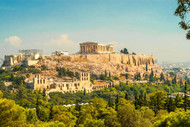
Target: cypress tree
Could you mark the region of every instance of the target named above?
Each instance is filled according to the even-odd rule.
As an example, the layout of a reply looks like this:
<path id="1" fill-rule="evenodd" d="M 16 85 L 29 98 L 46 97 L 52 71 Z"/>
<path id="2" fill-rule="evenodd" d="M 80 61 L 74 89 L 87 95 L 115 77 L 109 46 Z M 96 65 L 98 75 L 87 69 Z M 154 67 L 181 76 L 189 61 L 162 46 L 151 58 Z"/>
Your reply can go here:
<path id="1" fill-rule="evenodd" d="M 176 84 L 177 82 L 177 77 L 175 76 L 172 81 L 172 84 Z"/>
<path id="2" fill-rule="evenodd" d="M 40 107 L 39 96 L 37 92 L 36 98 L 37 96 L 36 101 L 36 114 L 38 117 L 39 119 L 39 109 L 40 111 L 39 105 Z"/>
<path id="3" fill-rule="evenodd" d="M 84 87 L 84 93 L 83 93 L 85 97 L 86 93 L 86 89 Z"/>
<path id="4" fill-rule="evenodd" d="M 144 106 L 147 106 L 147 96 L 146 98 L 147 93 L 145 91 L 143 97 Z"/>
<path id="5" fill-rule="evenodd" d="M 128 96 L 128 92 L 126 90 L 125 99 L 128 100 L 129 100 Z"/>
<path id="6" fill-rule="evenodd" d="M 127 73 L 126 74 L 125 76 L 127 80 L 129 77 Z"/>
<path id="7" fill-rule="evenodd" d="M 150 76 L 149 77 L 149 81 L 152 82 L 153 82 L 154 74 L 153 70 L 152 69 Z"/>
<path id="8" fill-rule="evenodd" d="M 115 109 L 117 112 L 119 100 L 119 95 L 117 94 L 115 102 Z"/>
<path id="9" fill-rule="evenodd" d="M 165 78 L 163 72 L 162 72 L 160 76 L 160 81 L 165 81 Z"/>
<path id="10" fill-rule="evenodd" d="M 143 105 L 143 95 L 140 95 L 138 100 L 138 104 L 141 108 Z"/>
<path id="11" fill-rule="evenodd" d="M 185 82 L 184 95 L 185 95 L 184 98 L 184 107 L 186 113 L 187 110 L 187 83 Z"/>
<path id="12" fill-rule="evenodd" d="M 78 102 L 79 101 L 76 101 L 75 106 L 75 110 L 80 112 L 81 108 L 81 107 Z"/>
<path id="13" fill-rule="evenodd" d="M 113 105 L 111 95 L 109 95 L 108 104 L 109 107 L 112 107 Z"/>
<path id="14" fill-rule="evenodd" d="M 50 108 L 49 120 L 53 119 L 53 103 L 52 105 L 51 103 Z"/>
<path id="15" fill-rule="evenodd" d="M 109 72 L 109 76 L 111 79 L 111 72 Z"/>
<path id="16" fill-rule="evenodd" d="M 160 109 L 160 100 L 158 95 L 157 97 L 157 105 L 156 108 L 158 112 Z"/>
<path id="17" fill-rule="evenodd" d="M 45 97 L 46 96 L 46 92 L 45 87 L 42 92 L 42 96 Z"/>
<path id="18" fill-rule="evenodd" d="M 180 102 L 181 102 L 181 98 L 179 94 L 178 94 L 175 99 L 175 108 L 180 108 L 181 107 Z"/>
<path id="19" fill-rule="evenodd" d="M 139 108 L 138 107 L 138 98 L 136 94 L 135 95 L 135 102 L 134 106 L 135 104 L 135 109 Z"/>
<path id="20" fill-rule="evenodd" d="M 107 71 L 105 69 L 105 77 L 107 77 Z"/>
<path id="21" fill-rule="evenodd" d="M 167 111 L 170 112 L 174 111 L 174 108 L 173 99 L 172 99 L 170 94 L 169 93 L 166 101 L 166 103 Z"/>
<path id="22" fill-rule="evenodd" d="M 182 86 L 183 82 L 182 78 L 181 77 L 179 84 L 180 83 Z"/>
<path id="23" fill-rule="evenodd" d="M 146 62 L 146 73 L 148 70 L 148 64 Z"/>

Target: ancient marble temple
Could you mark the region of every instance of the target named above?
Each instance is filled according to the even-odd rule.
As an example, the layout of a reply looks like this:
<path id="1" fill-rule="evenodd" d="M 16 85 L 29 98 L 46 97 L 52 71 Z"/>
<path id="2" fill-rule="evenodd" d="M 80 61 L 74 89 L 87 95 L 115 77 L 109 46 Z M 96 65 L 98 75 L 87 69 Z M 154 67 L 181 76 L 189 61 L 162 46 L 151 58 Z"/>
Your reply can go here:
<path id="1" fill-rule="evenodd" d="M 114 52 L 114 48 L 113 45 L 106 45 L 101 43 L 89 42 L 83 42 L 85 43 L 80 43 L 80 53 L 113 53 Z"/>

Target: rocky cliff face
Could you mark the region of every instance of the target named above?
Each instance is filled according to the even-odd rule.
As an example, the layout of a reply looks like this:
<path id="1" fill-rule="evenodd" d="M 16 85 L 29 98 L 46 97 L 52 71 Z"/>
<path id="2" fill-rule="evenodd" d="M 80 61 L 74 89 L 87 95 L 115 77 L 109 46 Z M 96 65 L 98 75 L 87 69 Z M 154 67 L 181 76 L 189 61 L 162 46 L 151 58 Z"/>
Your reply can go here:
<path id="1" fill-rule="evenodd" d="M 55 73 L 55 68 L 58 67 L 64 67 L 70 70 L 75 72 L 82 71 L 86 71 L 91 73 L 92 74 L 97 74 L 97 75 L 106 73 L 105 72 L 105 71 L 109 72 L 114 76 L 120 76 L 118 75 L 129 73 L 132 77 L 135 73 L 139 72 L 142 74 L 146 73 L 150 73 L 152 69 L 158 77 L 162 71 L 161 68 L 155 64 L 155 61 L 153 56 L 135 55 L 117 54 L 74 54 L 74 55 L 59 57 L 46 57 L 39 62 L 38 66 L 46 65 L 49 69 L 50 67 L 52 72 L 47 73 L 49 72 L 44 73 L 44 75 L 51 75 Z M 146 70 L 146 65 L 148 68 L 148 70 Z"/>

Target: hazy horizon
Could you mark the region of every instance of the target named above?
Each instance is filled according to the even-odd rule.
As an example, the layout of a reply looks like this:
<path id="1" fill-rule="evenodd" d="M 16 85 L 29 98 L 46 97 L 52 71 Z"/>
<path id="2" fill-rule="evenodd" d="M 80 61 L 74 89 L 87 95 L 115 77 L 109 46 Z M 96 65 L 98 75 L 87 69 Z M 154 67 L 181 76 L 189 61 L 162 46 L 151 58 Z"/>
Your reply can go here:
<path id="1" fill-rule="evenodd" d="M 0 36 L 0 58 L 3 58 L 7 54 L 13 54 L 17 53 L 19 49 L 32 49 L 34 48 L 43 50 L 44 54 L 49 54 L 53 51 L 57 50 L 64 51 L 69 51 L 69 53 L 74 53 L 79 51 L 79 43 L 87 41 L 91 41 L 105 43 L 111 43 L 115 45 L 115 51 L 118 52 L 121 48 L 126 48 L 131 52 L 148 55 L 154 55 L 160 64 L 164 61 L 175 62 L 181 62 L 190 61 L 188 54 L 190 54 L 190 50 L 188 50 L 190 43 L 186 38 L 186 31 L 182 30 L 178 25 L 180 19 L 173 14 L 177 6 L 177 0 L 122 0 L 118 1 L 114 0 L 52 0 L 7 0 L 5 1 L 0 1 L 0 16 L 2 20 L 0 20 L 1 25 Z"/>

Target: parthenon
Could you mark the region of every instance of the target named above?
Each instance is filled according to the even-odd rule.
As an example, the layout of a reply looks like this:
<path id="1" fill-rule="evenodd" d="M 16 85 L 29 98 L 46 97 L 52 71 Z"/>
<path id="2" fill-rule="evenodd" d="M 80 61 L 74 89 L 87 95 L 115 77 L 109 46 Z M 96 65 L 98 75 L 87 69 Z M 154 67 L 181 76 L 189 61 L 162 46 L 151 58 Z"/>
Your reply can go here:
<path id="1" fill-rule="evenodd" d="M 83 42 L 85 43 L 80 43 L 80 53 L 113 53 L 114 52 L 114 48 L 113 45 L 109 44 L 111 45 L 106 45 L 101 43 L 89 42 Z"/>

